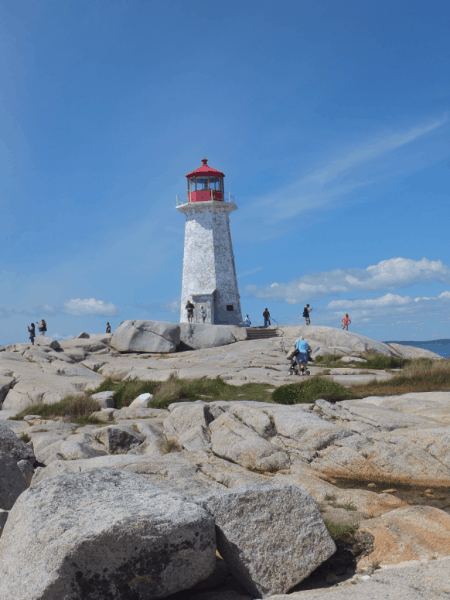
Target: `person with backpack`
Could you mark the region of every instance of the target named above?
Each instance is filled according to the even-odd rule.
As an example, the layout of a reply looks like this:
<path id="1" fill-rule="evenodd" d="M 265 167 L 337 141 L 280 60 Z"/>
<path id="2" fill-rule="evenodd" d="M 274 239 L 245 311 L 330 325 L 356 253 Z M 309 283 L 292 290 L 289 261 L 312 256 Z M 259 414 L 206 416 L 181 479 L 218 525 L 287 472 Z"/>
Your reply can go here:
<path id="1" fill-rule="evenodd" d="M 306 305 L 304 308 L 303 315 L 301 315 L 305 318 L 306 322 L 306 325 L 309 326 L 310 324 L 310 319 L 309 315 L 313 308 L 309 308 L 310 306 L 311 305 L 307 304 Z"/>
<path id="2" fill-rule="evenodd" d="M 29 334 L 29 338 L 31 342 L 32 345 L 34 345 L 34 338 L 36 337 L 35 330 L 35 324 L 33 323 L 30 324 L 32 325 L 28 327 Z"/>
<path id="3" fill-rule="evenodd" d="M 345 314 L 345 316 L 342 320 L 342 330 L 344 330 L 348 331 L 348 326 L 351 322 L 351 321 L 348 314 Z"/>
<path id="4" fill-rule="evenodd" d="M 270 313 L 266 307 L 264 313 L 263 311 L 264 323 L 264 327 L 266 327 L 270 326 Z"/>
<path id="5" fill-rule="evenodd" d="M 106 331 L 106 333 L 111 333 L 111 327 L 109 322 L 107 322 Z"/>
<path id="6" fill-rule="evenodd" d="M 47 330 L 46 322 L 43 318 L 41 321 L 41 323 L 37 322 L 39 331 L 39 335 L 45 335 L 45 334 Z"/>

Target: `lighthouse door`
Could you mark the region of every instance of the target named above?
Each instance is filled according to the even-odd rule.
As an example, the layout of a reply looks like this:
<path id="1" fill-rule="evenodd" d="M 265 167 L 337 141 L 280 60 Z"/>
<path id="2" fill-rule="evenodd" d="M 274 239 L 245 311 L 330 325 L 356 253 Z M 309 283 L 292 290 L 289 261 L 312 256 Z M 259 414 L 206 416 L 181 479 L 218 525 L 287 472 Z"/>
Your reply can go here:
<path id="1" fill-rule="evenodd" d="M 214 292 L 210 294 L 192 294 L 192 301 L 194 305 L 194 323 L 203 323 L 203 319 L 201 314 L 203 310 L 206 316 L 205 321 L 206 324 L 214 324 Z"/>

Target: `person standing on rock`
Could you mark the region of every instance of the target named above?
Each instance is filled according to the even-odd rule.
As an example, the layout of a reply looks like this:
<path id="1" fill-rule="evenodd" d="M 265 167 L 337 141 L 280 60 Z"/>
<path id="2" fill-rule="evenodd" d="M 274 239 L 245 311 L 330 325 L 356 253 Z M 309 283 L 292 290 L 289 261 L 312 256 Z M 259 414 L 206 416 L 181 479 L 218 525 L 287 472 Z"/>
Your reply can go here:
<path id="1" fill-rule="evenodd" d="M 106 333 L 111 333 L 111 327 L 109 322 L 107 322 Z"/>
<path id="2" fill-rule="evenodd" d="M 263 311 L 264 323 L 264 327 L 266 327 L 270 326 L 270 313 L 266 307 L 264 313 Z"/>
<path id="3" fill-rule="evenodd" d="M 310 306 L 311 305 L 307 304 L 306 305 L 304 308 L 303 315 L 301 315 L 305 318 L 306 322 L 306 325 L 309 326 L 310 324 L 310 319 L 309 315 L 313 308 L 309 308 Z"/>
<path id="4" fill-rule="evenodd" d="M 189 299 L 188 301 L 185 308 L 186 308 L 188 320 L 189 323 L 193 323 L 194 305 Z"/>
<path id="5" fill-rule="evenodd" d="M 43 318 L 40 323 L 38 322 L 37 321 L 39 331 L 39 335 L 45 335 L 45 334 L 47 330 L 46 322 Z"/>
<path id="6" fill-rule="evenodd" d="M 29 339 L 31 340 L 31 344 L 34 345 L 34 338 L 36 337 L 35 328 L 35 324 L 33 323 L 30 324 L 32 325 L 28 327 L 29 335 Z"/>
<path id="7" fill-rule="evenodd" d="M 247 327 L 251 327 L 251 322 L 248 314 L 247 314 L 245 319 L 244 321 L 244 325 Z"/>
<path id="8" fill-rule="evenodd" d="M 351 322 L 351 321 L 348 314 L 345 314 L 345 316 L 342 320 L 342 330 L 347 330 L 348 332 L 348 326 Z"/>
<path id="9" fill-rule="evenodd" d="M 202 322 L 205 323 L 206 315 L 205 311 L 203 306 L 201 306 L 201 312 Z"/>

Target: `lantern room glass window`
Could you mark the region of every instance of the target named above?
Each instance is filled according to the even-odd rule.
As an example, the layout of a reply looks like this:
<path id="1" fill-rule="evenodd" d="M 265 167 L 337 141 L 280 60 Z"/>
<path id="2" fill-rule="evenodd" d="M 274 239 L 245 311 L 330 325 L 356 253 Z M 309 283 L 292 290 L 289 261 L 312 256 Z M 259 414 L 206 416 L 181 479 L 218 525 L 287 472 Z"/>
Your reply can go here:
<path id="1" fill-rule="evenodd" d="M 217 177 L 193 177 L 188 180 L 188 192 L 200 191 L 209 190 L 220 191 L 224 192 L 224 185 L 223 178 Z"/>

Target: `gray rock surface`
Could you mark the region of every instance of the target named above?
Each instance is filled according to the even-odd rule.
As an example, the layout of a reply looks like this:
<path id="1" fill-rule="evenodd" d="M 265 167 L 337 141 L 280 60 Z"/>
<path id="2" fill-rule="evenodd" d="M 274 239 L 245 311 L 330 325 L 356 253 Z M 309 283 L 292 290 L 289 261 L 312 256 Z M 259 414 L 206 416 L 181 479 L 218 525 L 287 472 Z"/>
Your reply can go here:
<path id="1" fill-rule="evenodd" d="M 21 472 L 27 487 L 30 486 L 34 473 L 34 469 L 33 467 L 28 460 L 21 460 L 16 463 L 18 467 Z"/>
<path id="2" fill-rule="evenodd" d="M 108 426 L 97 429 L 92 432 L 93 436 L 97 439 L 104 445 L 108 452 L 116 454 L 121 453 L 125 453 L 129 450 L 139 445 L 144 441 L 144 437 L 132 429 L 132 426 L 122 425 L 108 425 Z"/>
<path id="3" fill-rule="evenodd" d="M 103 391 L 105 392 L 100 392 L 92 394 L 91 398 L 99 403 L 100 407 L 103 409 L 112 408 L 116 408 L 114 399 L 115 391 Z"/>
<path id="4" fill-rule="evenodd" d="M 196 501 L 213 516 L 216 526 L 218 551 L 235 577 L 252 593 L 254 598 L 266 597 L 276 593 L 284 593 L 307 577 L 313 570 L 333 554 L 336 548 L 321 517 L 317 505 L 308 493 L 292 486 L 275 485 L 271 486 L 260 486 L 248 485 L 225 491 L 216 491 Z"/>
<path id="5" fill-rule="evenodd" d="M 12 431 L 7 426 L 0 424 L 0 452 L 6 452 L 12 455 L 16 461 L 27 460 L 33 465 L 35 458 L 33 448 L 22 440 Z"/>
<path id="6" fill-rule="evenodd" d="M 56 340 L 52 338 L 45 336 L 41 335 L 37 335 L 35 339 L 34 345 L 38 347 L 42 346 L 46 346 L 53 349 L 53 350 L 57 350 L 61 348 L 60 343 Z"/>
<path id="7" fill-rule="evenodd" d="M 446 600 L 450 593 L 450 558 L 445 558 L 422 563 L 414 561 L 401 566 L 379 570 L 370 576 L 357 577 L 334 588 L 297 592 L 287 595 L 272 595 L 269 600 Z"/>
<path id="8" fill-rule="evenodd" d="M 138 352 L 161 353 L 170 353 L 175 352 L 180 342 L 180 326 L 172 323 L 153 321 L 144 321 L 132 320 L 134 321 L 124 321 L 114 333 L 111 340 L 111 347 L 121 352 Z"/>
<path id="9" fill-rule="evenodd" d="M 79 600 L 83 598 L 105 598 L 121 600 L 159 598 L 193 586 L 198 581 L 210 575 L 215 566 L 215 533 L 213 520 L 205 510 L 176 494 L 167 494 L 141 476 L 112 469 L 93 469 L 76 475 L 65 473 L 29 488 L 10 513 L 0 543 L 0 597 L 33 600 Z"/>
<path id="10" fill-rule="evenodd" d="M 0 450 L 0 509 L 7 510 L 11 509 L 19 496 L 28 487 L 23 475 L 14 458 L 10 453 Z"/>
<path id="11" fill-rule="evenodd" d="M 214 325 L 199 323 L 192 324 L 186 323 L 180 323 L 180 345 L 183 350 L 195 350 L 223 346 L 247 339 L 247 335 L 246 328 L 241 328 L 236 326 L 220 325 Z"/>

